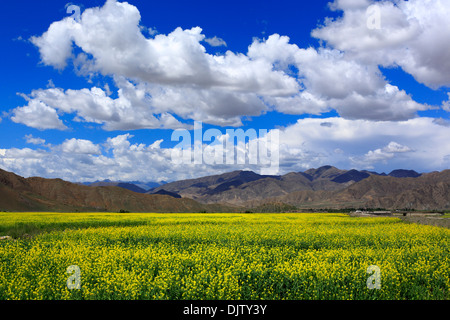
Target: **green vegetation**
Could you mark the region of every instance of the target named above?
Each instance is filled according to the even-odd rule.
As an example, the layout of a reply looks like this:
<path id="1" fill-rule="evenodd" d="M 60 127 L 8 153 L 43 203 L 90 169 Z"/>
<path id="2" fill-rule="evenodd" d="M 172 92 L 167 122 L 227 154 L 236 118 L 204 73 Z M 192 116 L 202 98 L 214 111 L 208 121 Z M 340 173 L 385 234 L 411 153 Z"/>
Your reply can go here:
<path id="1" fill-rule="evenodd" d="M 77 213 L 69 214 L 47 213 L 0 213 L 0 236 L 13 236 L 13 240 L 0 240 L 0 299 L 242 299 L 250 300 L 269 299 L 449 299 L 450 277 L 450 259 L 449 250 L 450 230 L 436 227 L 404 223 L 398 218 L 356 218 L 341 214 L 287 213 L 269 214 L 166 214 Z M 371 264 L 380 267 L 381 285 L 380 290 L 367 288 L 368 268 Z M 68 266 L 78 266 L 80 270 L 81 289 L 68 289 Z"/>

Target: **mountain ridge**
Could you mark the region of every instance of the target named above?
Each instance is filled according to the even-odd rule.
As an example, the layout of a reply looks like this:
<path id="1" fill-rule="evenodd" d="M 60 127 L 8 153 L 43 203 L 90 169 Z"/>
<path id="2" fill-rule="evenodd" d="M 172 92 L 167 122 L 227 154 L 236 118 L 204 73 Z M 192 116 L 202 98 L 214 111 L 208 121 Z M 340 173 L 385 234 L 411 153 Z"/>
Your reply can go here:
<path id="1" fill-rule="evenodd" d="M 172 182 L 150 190 L 149 193 L 153 193 L 163 189 L 180 195 L 183 197 L 191 198 L 203 203 L 227 203 L 235 205 L 246 205 L 248 201 L 263 200 L 269 198 L 274 198 L 283 196 L 293 192 L 304 191 L 335 191 L 344 189 L 371 176 L 389 176 L 383 173 L 381 174 L 375 172 L 352 170 L 342 170 L 329 165 L 317 168 L 313 168 L 302 172 L 291 172 L 284 175 L 271 176 L 267 175 L 259 175 L 251 171 L 235 171 L 219 175 L 208 176 L 195 179 L 190 179 Z M 399 169 L 393 172 L 400 176 L 418 177 L 422 175 L 412 170 L 407 170 Z"/>
<path id="2" fill-rule="evenodd" d="M 168 195 L 153 195 L 137 193 L 117 186 L 102 186 L 94 187 L 82 185 L 58 179 L 48 179 L 37 177 L 24 178 L 12 173 L 0 169 L 0 210 L 15 211 L 36 211 L 85 212 L 93 211 L 110 212 L 128 211 L 133 212 L 203 212 L 207 211 L 214 212 L 227 210 L 232 212 L 235 208 L 218 205 L 207 205 L 199 203 L 191 199 L 177 199 Z"/>
<path id="3" fill-rule="evenodd" d="M 310 169 L 304 172 L 293 172 L 278 176 L 260 175 L 251 171 L 236 171 L 193 179 L 171 182 L 150 190 L 145 193 L 138 193 L 119 186 L 87 186 L 56 179 L 47 179 L 36 177 L 24 178 L 10 172 L 0 170 L 0 210 L 17 211 L 108 211 L 115 212 L 122 210 L 137 212 L 241 212 L 250 208 L 272 208 L 274 203 L 280 208 L 295 207 L 299 209 L 305 208 L 372 208 L 434 210 L 450 209 L 450 170 L 420 174 L 412 170 L 398 169 L 388 174 L 354 170 L 343 170 L 330 166 L 325 166 L 315 169 Z"/>

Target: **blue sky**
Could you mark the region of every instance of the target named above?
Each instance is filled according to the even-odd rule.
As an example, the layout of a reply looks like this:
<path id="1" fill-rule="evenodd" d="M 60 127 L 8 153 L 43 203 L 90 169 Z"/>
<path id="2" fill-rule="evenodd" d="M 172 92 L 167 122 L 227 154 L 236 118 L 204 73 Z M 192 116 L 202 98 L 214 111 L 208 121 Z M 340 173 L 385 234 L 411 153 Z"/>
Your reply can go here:
<path id="1" fill-rule="evenodd" d="M 77 181 L 109 179 L 155 181 L 184 179 L 240 169 L 261 170 L 261 165 L 240 164 L 216 165 L 173 165 L 171 153 L 178 143 L 170 139 L 175 129 L 190 129 L 194 121 L 203 121 L 204 129 L 217 128 L 223 133 L 232 128 L 280 130 L 279 151 L 280 155 L 279 174 L 330 164 L 343 169 L 357 168 L 386 172 L 400 168 L 425 172 L 448 169 L 450 164 L 450 95 L 450 24 L 450 1 L 400 1 L 341 0 L 329 1 L 194 1 L 108 1 L 93 0 L 76 2 L 58 1 L 3 1 L 1 11 L 0 50 L 0 168 L 25 176 L 39 176 Z M 80 8 L 80 20 L 66 11 L 70 4 Z"/>

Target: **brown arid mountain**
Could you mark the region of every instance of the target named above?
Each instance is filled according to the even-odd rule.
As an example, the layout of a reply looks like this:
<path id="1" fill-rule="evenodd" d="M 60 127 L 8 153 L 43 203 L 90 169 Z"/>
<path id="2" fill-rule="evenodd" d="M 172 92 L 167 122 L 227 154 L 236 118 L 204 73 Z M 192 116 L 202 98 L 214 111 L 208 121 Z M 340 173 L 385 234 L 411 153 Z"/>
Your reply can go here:
<path id="1" fill-rule="evenodd" d="M 245 204 L 249 201 L 259 201 L 269 198 L 281 196 L 288 194 L 295 191 L 312 190 L 336 190 L 344 188 L 349 184 L 330 181 L 333 179 L 345 173 L 345 171 L 337 169 L 333 167 L 328 166 L 317 169 L 311 169 L 304 173 L 293 172 L 282 176 L 274 176 L 260 175 L 250 171 L 236 171 L 224 174 L 194 179 L 172 182 L 149 191 L 149 193 L 153 193 L 164 190 L 176 193 L 182 196 L 194 199 L 203 203 L 227 203 L 235 205 L 241 205 Z"/>
<path id="2" fill-rule="evenodd" d="M 117 212 L 121 210 L 133 212 L 242 212 L 246 210 L 256 211 L 316 209 L 367 208 L 433 210 L 450 209 L 450 170 L 421 174 L 408 170 L 394 170 L 392 176 L 373 172 L 352 170 L 342 170 L 329 166 L 302 172 L 295 172 L 280 176 L 263 176 L 250 171 L 237 171 L 224 174 L 169 183 L 151 190 L 146 194 L 138 193 L 116 186 L 86 186 L 57 179 L 30 178 L 26 179 L 12 173 L 0 170 L 0 210 L 13 211 L 100 211 Z"/>
<path id="3" fill-rule="evenodd" d="M 324 166 L 317 169 L 311 169 L 304 172 L 293 172 L 280 176 L 263 176 L 250 171 L 239 171 L 196 179 L 186 180 L 169 183 L 149 191 L 149 193 L 155 193 L 161 190 L 170 191 L 185 197 L 191 198 L 203 203 L 226 203 L 234 205 L 252 206 L 269 199 L 286 196 L 295 192 L 302 192 L 308 195 L 321 198 L 325 194 L 329 194 L 324 191 L 337 191 L 345 189 L 355 183 L 374 175 L 378 174 L 365 171 L 349 170 L 341 170 L 331 166 Z"/>
<path id="4" fill-rule="evenodd" d="M 372 175 L 341 190 L 333 191 L 297 191 L 284 196 L 271 199 L 266 199 L 266 201 L 277 201 L 303 208 L 379 208 L 394 209 L 439 210 L 450 209 L 450 170 L 446 170 L 441 172 L 426 173 L 416 178 L 397 178 L 389 176 Z"/>
<path id="5" fill-rule="evenodd" d="M 419 210 L 450 209 L 450 170 L 446 170 L 441 172 L 435 172 L 424 174 L 416 178 L 371 177 L 352 186 L 340 194 L 344 200 L 347 195 L 351 195 L 352 199 L 364 199 L 367 206 L 373 207 L 394 208 L 413 208 Z"/>
<path id="6" fill-rule="evenodd" d="M 275 179 L 278 179 L 275 176 L 263 176 L 250 171 L 236 171 L 223 174 L 203 177 L 200 178 L 185 180 L 169 183 L 153 189 L 148 192 L 149 194 L 153 194 L 163 190 L 181 195 L 183 197 L 191 198 L 196 200 L 206 198 L 202 196 L 210 196 L 215 194 L 219 194 L 228 190 L 239 188 L 243 185 L 250 182 L 259 180 L 268 177 Z"/>
<path id="7" fill-rule="evenodd" d="M 317 169 L 311 169 L 304 172 L 294 172 L 279 176 L 264 176 L 248 171 L 237 171 L 225 174 L 174 182 L 166 184 L 150 191 L 151 193 L 163 190 L 176 193 L 182 196 L 191 198 L 203 203 L 221 203 L 246 207 L 253 210 L 262 206 L 270 206 L 275 203 L 281 203 L 299 208 L 369 208 L 439 210 L 450 208 L 450 171 L 437 172 L 420 174 L 412 170 L 395 170 L 388 174 L 365 171 L 349 170 L 341 170 L 331 166 L 325 166 Z"/>
<path id="8" fill-rule="evenodd" d="M 29 178 L 24 178 L 9 172 L 0 170 L 0 210 L 7 211 L 39 211 L 80 212 L 98 211 L 117 212 L 121 210 L 133 212 L 212 212 L 231 211 L 235 209 L 218 205 L 207 205 L 199 203 L 191 199 L 177 199 L 167 195 L 151 195 L 138 193 L 118 187 L 112 186 L 91 187 L 72 183 L 58 179 L 47 179 L 35 177 Z"/>

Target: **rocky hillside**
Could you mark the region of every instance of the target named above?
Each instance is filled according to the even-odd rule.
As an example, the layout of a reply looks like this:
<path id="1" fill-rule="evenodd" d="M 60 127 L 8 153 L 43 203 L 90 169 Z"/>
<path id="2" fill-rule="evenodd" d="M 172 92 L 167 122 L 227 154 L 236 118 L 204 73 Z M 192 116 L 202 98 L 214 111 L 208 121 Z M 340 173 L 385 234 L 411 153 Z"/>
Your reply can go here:
<path id="1" fill-rule="evenodd" d="M 84 186 L 57 179 L 46 179 L 34 177 L 25 179 L 12 173 L 0 170 L 0 210 L 11 211 L 102 211 L 117 212 L 121 210 L 135 212 L 176 212 L 229 211 L 233 209 L 218 205 L 210 206 L 199 203 L 191 199 L 176 199 L 167 195 L 153 195 L 141 194 L 115 186 L 97 187 Z"/>
<path id="2" fill-rule="evenodd" d="M 350 207 L 358 207 L 400 209 L 435 210 L 450 209 L 450 169 L 445 171 L 429 173 L 421 175 L 416 178 L 396 178 L 389 176 L 372 175 L 366 179 L 362 180 L 347 187 L 341 190 L 316 192 L 306 191 L 299 191 L 283 196 L 272 199 L 266 199 L 266 201 L 280 201 L 284 203 L 306 208 L 317 207 L 339 208 Z"/>
<path id="3" fill-rule="evenodd" d="M 180 181 L 169 183 L 149 191 L 150 194 L 163 190 L 175 193 L 205 203 L 226 203 L 236 205 L 253 206 L 270 199 L 287 199 L 294 204 L 302 203 L 308 199 L 316 201 L 334 196 L 337 192 L 345 189 L 354 184 L 372 177 L 388 177 L 392 174 L 406 176 L 421 176 L 414 171 L 402 170 L 394 171 L 388 175 L 374 172 L 351 170 L 343 170 L 330 166 L 325 166 L 315 169 L 311 169 L 304 172 L 294 172 L 279 176 L 263 176 L 250 171 L 237 171 L 225 174 Z"/>
<path id="4" fill-rule="evenodd" d="M 396 170 L 387 175 L 369 171 L 343 170 L 328 166 L 312 169 L 303 172 L 294 172 L 280 176 L 263 176 L 250 171 L 237 171 L 224 174 L 174 182 L 150 190 L 147 194 L 137 193 L 118 186 L 86 186 L 57 179 L 29 178 L 25 179 L 12 173 L 0 170 L 0 210 L 15 211 L 107 211 L 116 212 L 122 210 L 134 212 L 230 212 L 250 210 L 272 210 L 275 203 L 277 208 L 317 209 L 322 208 L 372 208 L 434 210 L 450 209 L 450 170 L 421 174 L 408 170 Z"/>

